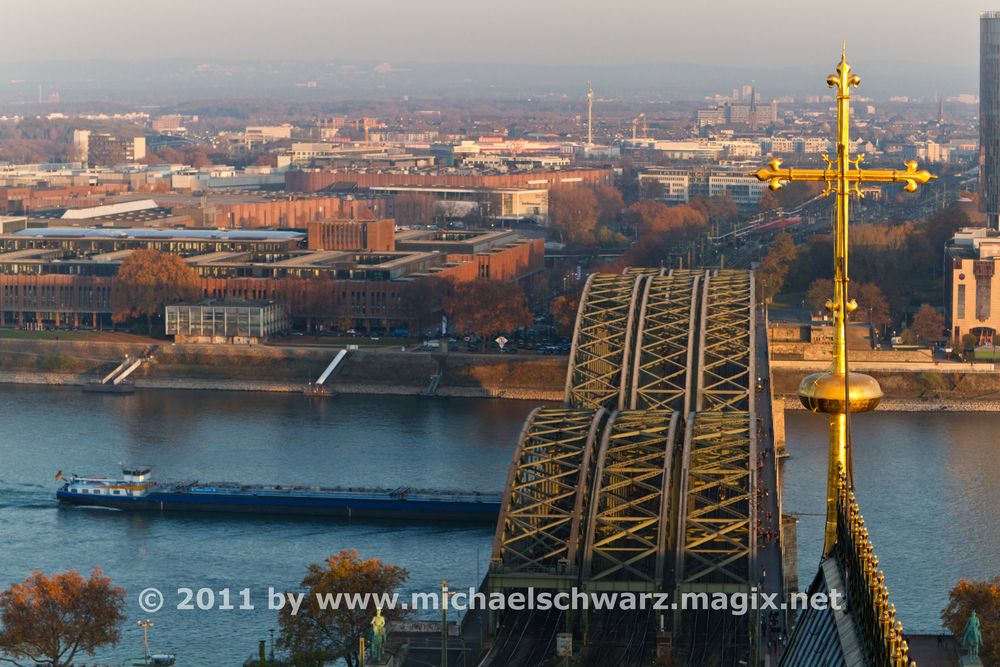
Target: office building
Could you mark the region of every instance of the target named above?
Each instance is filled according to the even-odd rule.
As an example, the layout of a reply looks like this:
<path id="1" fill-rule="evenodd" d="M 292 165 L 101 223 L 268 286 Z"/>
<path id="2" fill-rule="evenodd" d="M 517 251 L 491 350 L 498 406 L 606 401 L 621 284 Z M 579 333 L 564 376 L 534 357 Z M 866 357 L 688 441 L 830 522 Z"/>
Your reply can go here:
<path id="1" fill-rule="evenodd" d="M 981 205 L 987 216 L 988 225 L 994 229 L 1000 229 L 1000 12 L 994 11 L 982 12 L 980 19 L 980 153 L 979 160 Z"/>
<path id="2" fill-rule="evenodd" d="M 959 341 L 967 334 L 974 334 L 981 344 L 992 344 L 994 335 L 1000 327 L 1000 273 L 997 269 L 1000 262 L 1000 231 L 987 228 L 962 228 L 945 246 L 945 285 L 950 331 L 953 340 Z"/>

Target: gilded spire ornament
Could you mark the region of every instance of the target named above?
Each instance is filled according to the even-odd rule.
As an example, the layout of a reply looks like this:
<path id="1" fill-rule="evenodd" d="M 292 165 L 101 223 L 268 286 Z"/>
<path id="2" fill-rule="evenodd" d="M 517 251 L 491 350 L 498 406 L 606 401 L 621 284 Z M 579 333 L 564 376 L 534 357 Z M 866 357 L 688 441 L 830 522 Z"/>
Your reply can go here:
<path id="1" fill-rule="evenodd" d="M 905 191 L 912 192 L 936 177 L 925 170 L 918 170 L 916 161 L 906 162 L 904 170 L 863 169 L 864 155 L 850 156 L 850 88 L 860 85 L 860 78 L 846 61 L 846 43 L 835 73 L 826 78 L 828 85 L 837 90 L 837 153 L 835 159 L 823 154 L 825 167 L 821 169 L 782 168 L 782 160 L 775 159 L 752 175 L 768 183 L 771 190 L 779 190 L 786 182 L 809 181 L 825 183 L 823 195 L 836 195 L 836 215 L 834 221 L 834 296 L 826 305 L 833 315 L 833 363 L 827 371 L 810 375 L 802 380 L 798 392 L 801 401 L 808 410 L 829 415 L 829 445 L 827 498 L 824 555 L 829 553 L 837 541 L 837 502 L 840 471 L 844 469 L 849 485 L 854 486 L 848 427 L 848 414 L 874 410 L 883 395 L 878 382 L 868 375 L 848 371 L 846 328 L 849 314 L 857 308 L 857 302 L 849 297 L 848 256 L 849 206 L 852 195 L 862 196 L 861 183 L 903 183 Z"/>

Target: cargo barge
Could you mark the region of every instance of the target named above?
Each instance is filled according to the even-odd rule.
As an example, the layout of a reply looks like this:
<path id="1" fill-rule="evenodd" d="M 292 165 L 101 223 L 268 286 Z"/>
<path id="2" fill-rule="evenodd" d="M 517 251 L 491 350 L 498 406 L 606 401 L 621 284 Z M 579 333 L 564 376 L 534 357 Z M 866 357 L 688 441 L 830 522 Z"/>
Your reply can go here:
<path id="1" fill-rule="evenodd" d="M 123 467 L 121 479 L 93 476 L 85 477 L 73 475 L 56 493 L 60 503 L 82 506 L 111 508 L 129 511 L 164 512 L 198 512 L 299 515 L 350 518 L 371 518 L 494 522 L 499 514 L 502 497 L 498 494 L 401 488 L 354 488 L 186 482 L 182 483 L 160 483 L 153 481 L 151 466 Z"/>

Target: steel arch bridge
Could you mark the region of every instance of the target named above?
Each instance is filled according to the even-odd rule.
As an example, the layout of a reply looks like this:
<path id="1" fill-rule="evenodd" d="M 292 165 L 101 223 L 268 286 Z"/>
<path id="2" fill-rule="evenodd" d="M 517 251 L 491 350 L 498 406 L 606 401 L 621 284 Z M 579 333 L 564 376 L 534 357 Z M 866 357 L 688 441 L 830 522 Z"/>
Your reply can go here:
<path id="1" fill-rule="evenodd" d="M 671 592 L 686 591 L 749 590 L 756 577 L 754 349 L 755 312 L 753 275 L 750 271 L 628 269 L 621 274 L 591 274 L 585 283 L 572 342 L 563 408 L 539 408 L 530 415 L 522 431 L 511 467 L 495 534 L 488 584 L 490 591 L 530 588 L 560 590 Z"/>

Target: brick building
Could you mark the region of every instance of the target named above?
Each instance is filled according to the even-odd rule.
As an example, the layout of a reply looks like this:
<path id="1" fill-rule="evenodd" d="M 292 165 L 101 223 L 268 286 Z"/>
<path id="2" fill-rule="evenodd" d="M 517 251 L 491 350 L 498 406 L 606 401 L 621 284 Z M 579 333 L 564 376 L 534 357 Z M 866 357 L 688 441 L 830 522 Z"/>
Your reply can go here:
<path id="1" fill-rule="evenodd" d="M 357 249 L 375 251 L 394 251 L 395 221 L 387 218 L 378 220 L 344 220 L 340 219 L 313 221 L 309 222 L 307 227 L 308 235 L 307 247 L 311 250 L 332 250 Z"/>
<path id="2" fill-rule="evenodd" d="M 365 189 L 378 186 L 431 186 L 469 188 L 522 188 L 547 189 L 560 184 L 613 185 L 613 173 L 611 169 L 596 168 L 592 169 L 573 169 L 554 171 L 529 171 L 501 174 L 414 173 L 410 172 L 392 173 L 375 173 L 342 171 L 294 170 L 286 173 L 284 189 L 288 192 L 315 192 L 335 186 L 344 189 Z"/>
<path id="3" fill-rule="evenodd" d="M 240 227 L 285 227 L 304 228 L 312 221 L 327 219 L 373 219 L 382 217 L 388 211 L 388 202 L 385 198 L 362 199 L 330 196 L 325 197 L 293 198 L 231 203 L 221 203 L 211 202 L 205 224 L 221 228 Z"/>
<path id="4" fill-rule="evenodd" d="M 201 277 L 201 298 L 275 301 L 283 305 L 291 318 L 308 327 L 319 321 L 336 321 L 367 329 L 420 328 L 434 322 L 441 303 L 435 303 L 429 281 L 437 277 L 466 282 L 480 278 L 508 281 L 520 280 L 543 268 L 544 240 L 522 238 L 512 231 L 408 232 L 391 250 L 361 249 L 308 249 L 306 235 L 297 232 L 255 231 L 50 228 L 30 229 L 0 236 L 0 324 L 11 326 L 35 322 L 77 326 L 110 326 L 114 277 L 121 262 L 138 249 L 149 248 L 180 255 Z M 390 221 L 372 221 L 373 228 L 384 232 Z"/>

